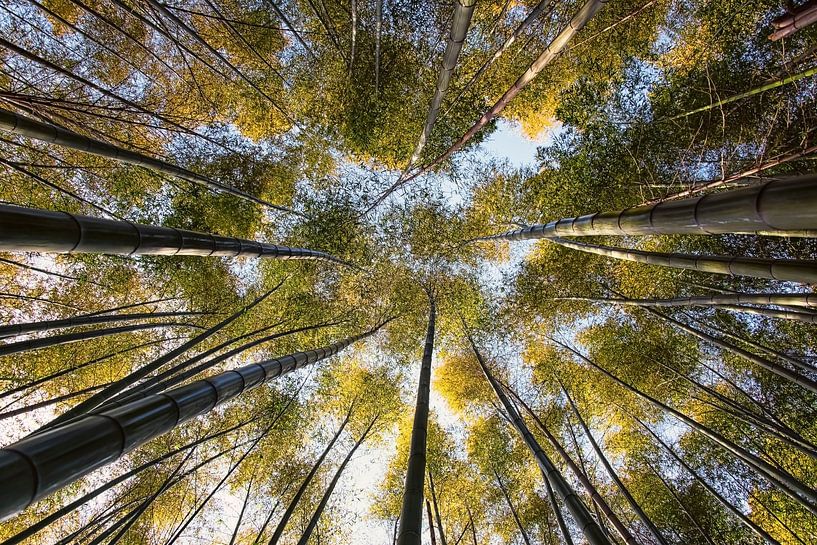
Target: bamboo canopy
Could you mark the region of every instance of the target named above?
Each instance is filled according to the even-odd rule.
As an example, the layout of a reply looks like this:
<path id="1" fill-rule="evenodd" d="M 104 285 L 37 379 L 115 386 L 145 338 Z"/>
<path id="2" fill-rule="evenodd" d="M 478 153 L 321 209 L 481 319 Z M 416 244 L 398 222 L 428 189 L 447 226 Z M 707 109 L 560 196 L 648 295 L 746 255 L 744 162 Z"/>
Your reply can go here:
<path id="1" fill-rule="evenodd" d="M 680 200 L 556 220 L 545 224 L 537 224 L 478 239 L 524 240 L 568 236 L 690 234 L 697 235 L 726 234 L 746 234 L 791 237 L 817 237 L 817 227 L 817 175 L 810 174 L 796 177 L 774 179 L 745 188 L 737 189 Z"/>
<path id="2" fill-rule="evenodd" d="M 289 208 L 274 204 L 207 177 L 171 163 L 85 136 L 67 129 L 32 119 L 4 109 L 0 107 L 0 131 L 6 132 L 104 157 L 132 165 L 144 167 L 218 190 L 258 204 L 284 212 L 297 213 Z"/>
<path id="3" fill-rule="evenodd" d="M 71 422 L 23 439 L 0 450 L 0 482 L 4 483 L 0 498 L 0 518 L 5 519 L 100 467 L 111 463 L 143 444 L 171 430 L 180 424 L 202 414 L 252 388 L 332 356 L 354 343 L 375 333 L 381 326 L 325 347 L 293 354 L 244 366 L 96 414 L 87 415 Z"/>
<path id="4" fill-rule="evenodd" d="M 226 237 L 176 228 L 139 224 L 127 221 L 112 220 L 63 212 L 59 212 L 8 205 L 0 205 L 0 251 L 63 253 L 93 253 L 127 255 L 181 255 L 247 257 L 290 259 L 320 259 L 342 264 L 346 263 L 326 253 L 308 249 L 287 247 L 232 237 Z"/>

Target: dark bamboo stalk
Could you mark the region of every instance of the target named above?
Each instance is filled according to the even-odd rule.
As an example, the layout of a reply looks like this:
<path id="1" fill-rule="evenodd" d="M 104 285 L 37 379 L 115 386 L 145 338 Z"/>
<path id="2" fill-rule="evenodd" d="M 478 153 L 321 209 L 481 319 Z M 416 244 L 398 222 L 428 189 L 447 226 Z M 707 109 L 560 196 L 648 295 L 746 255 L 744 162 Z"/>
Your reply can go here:
<path id="1" fill-rule="evenodd" d="M 817 382 L 803 375 L 789 369 L 775 362 L 759 356 L 723 340 L 706 333 L 664 314 L 647 307 L 643 307 L 648 312 L 661 318 L 679 329 L 715 346 L 719 348 L 736 354 L 776 375 L 781 377 L 814 393 L 817 393 Z"/>
<path id="2" fill-rule="evenodd" d="M 531 541 L 523 525 L 515 507 L 514 506 L 509 494 L 499 474 L 494 469 L 494 474 L 500 489 L 509 507 L 517 527 L 521 534 L 526 545 L 531 545 Z"/>
<path id="3" fill-rule="evenodd" d="M 817 515 L 817 493 L 783 469 L 772 465 L 715 431 L 625 382 L 597 364 L 570 346 L 554 341 L 577 356 L 583 361 L 627 390 L 659 409 L 671 415 L 708 438 L 714 443 L 745 463 L 787 495 L 811 512 Z"/>
<path id="4" fill-rule="evenodd" d="M 431 545 L 437 545 L 436 537 L 434 521 L 431 504 L 429 500 L 425 499 L 426 514 L 428 522 L 429 533 Z"/>
<path id="5" fill-rule="evenodd" d="M 492 375 L 466 328 L 466 333 L 475 355 L 485 376 L 494 392 L 504 407 L 513 426 L 535 458 L 544 476 L 560 499 L 564 501 L 575 522 L 591 545 L 613 545 L 592 517 L 587 507 L 573 490 L 530 432 L 521 416 L 513 406 L 501 386 Z"/>
<path id="6" fill-rule="evenodd" d="M 132 392 L 128 390 L 127 395 L 111 401 L 122 404 L 175 386 L 186 380 L 218 364 L 259 344 L 276 339 L 306 331 L 314 330 L 332 325 L 336 325 L 340 322 L 334 322 L 301 327 L 266 336 L 238 347 L 189 369 L 185 370 L 190 360 L 182 363 L 142 383 Z M 174 373 L 179 373 L 174 376 L 169 376 Z"/>
<path id="7" fill-rule="evenodd" d="M 157 171 L 200 185 L 219 191 L 223 191 L 239 198 L 287 213 L 300 214 L 288 208 L 271 203 L 213 179 L 165 161 L 134 151 L 113 145 L 103 141 L 91 138 L 58 126 L 34 120 L 4 109 L 0 108 L 0 130 L 80 151 Z"/>
<path id="8" fill-rule="evenodd" d="M 175 312 L 134 313 L 128 314 L 104 314 L 84 315 L 61 319 L 22 323 L 0 326 L 0 338 L 21 335 L 28 333 L 55 329 L 76 327 L 94 324 L 147 319 L 186 316 L 198 316 L 210 314 L 206 312 L 175 311 Z"/>
<path id="9" fill-rule="evenodd" d="M 101 466 L 112 462 L 146 442 L 167 432 L 183 422 L 202 414 L 254 387 L 334 355 L 355 342 L 376 332 L 381 326 L 325 347 L 248 365 L 110 410 L 80 418 L 74 421 L 26 438 L 0 450 L 0 481 L 7 483 L 8 494 L 0 495 L 0 516 L 6 518 Z"/>
<path id="10" fill-rule="evenodd" d="M 0 545 L 16 545 L 24 541 L 43 529 L 107 491 L 146 470 L 184 451 L 195 447 L 203 443 L 230 433 L 251 424 L 255 419 L 250 419 L 244 422 L 206 436 L 179 447 L 130 470 L 98 487 L 54 512 L 22 531 L 4 541 Z M 197 468 L 216 458 L 210 458 L 206 461 L 198 463 Z M 228 450 L 220 452 L 217 457 L 233 450 L 235 446 Z"/>
<path id="11" fill-rule="evenodd" d="M 738 518 L 748 529 L 768 543 L 770 545 L 781 545 L 778 541 L 771 537 L 768 533 L 755 523 L 741 511 L 724 497 L 668 445 L 647 425 L 635 416 L 631 414 L 630 416 L 644 428 L 664 449 L 677 462 L 728 510 Z"/>
<path id="12" fill-rule="evenodd" d="M 343 472 L 356 451 L 366 439 L 378 419 L 378 417 L 373 418 L 368 427 L 357 441 L 339 466 L 334 476 L 322 497 L 317 507 L 299 541 L 297 545 L 307 545 L 310 537 L 316 527 L 321 516 Z"/>
<path id="13" fill-rule="evenodd" d="M 661 202 L 655 204 L 556 220 L 546 224 L 536 224 L 477 240 L 495 239 L 520 240 L 572 236 L 684 234 L 706 235 L 715 234 L 760 234 L 774 236 L 817 237 L 817 218 L 812 212 L 817 206 L 817 175 L 806 175 L 789 178 L 773 179 L 753 186 L 681 200 Z"/>
<path id="14" fill-rule="evenodd" d="M 497 379 L 493 379 L 517 400 L 531 417 L 560 456 L 576 477 L 592 500 L 601 510 L 623 540 L 627 545 L 639 545 L 630 531 L 600 494 L 589 478 L 568 454 L 558 439 L 535 413 L 530 406 L 509 387 L 505 386 Z"/>
<path id="15" fill-rule="evenodd" d="M 314 463 L 291 500 L 287 508 L 277 526 L 269 542 L 269 545 L 276 545 L 280 539 L 290 519 L 298 505 L 303 495 L 320 468 L 323 462 L 337 441 L 347 424 L 352 413 L 353 406 L 350 406 L 349 410 L 341 424 L 320 456 Z"/>
<path id="16" fill-rule="evenodd" d="M 65 423 L 72 419 L 94 410 L 135 384 L 141 379 L 156 371 L 169 362 L 188 350 L 204 341 L 243 315 L 262 302 L 279 288 L 284 280 L 272 289 L 258 297 L 254 301 L 185 343 L 145 365 L 133 371 L 107 388 L 48 423 L 44 428 L 48 428 Z"/>
<path id="17" fill-rule="evenodd" d="M 234 257 L 243 256 L 289 259 L 322 259 L 338 263 L 343 262 L 325 253 L 313 250 L 280 246 L 243 239 L 215 235 L 173 228 L 140 224 L 44 210 L 7 205 L 0 205 L 0 251 L 46 252 L 55 253 L 97 253 L 118 255 L 186 255 Z"/>
<path id="18" fill-rule="evenodd" d="M 633 496 L 621 480 L 596 441 L 580 413 L 576 404 L 565 386 L 560 379 L 559 384 L 569 403 L 581 427 L 589 441 L 596 455 L 602 463 L 606 471 L 637 516 L 645 526 L 658 543 L 662 545 L 668 545 L 667 541 L 653 522 Z"/>
<path id="19" fill-rule="evenodd" d="M 734 293 L 703 296 L 694 296 L 678 297 L 670 299 L 641 299 L 619 298 L 569 297 L 559 297 L 554 300 L 581 301 L 633 306 L 677 307 L 692 306 L 716 306 L 749 304 L 782 306 L 787 305 L 802 307 L 817 308 L 817 295 L 810 293 L 784 293 Z"/>
<path id="20" fill-rule="evenodd" d="M 437 526 L 440 536 L 441 545 L 447 545 L 447 542 L 439 509 L 438 500 L 431 468 L 428 469 L 429 487 L 430 487 L 432 503 L 436 520 Z"/>
<path id="21" fill-rule="evenodd" d="M 33 350 L 66 344 L 124 333 L 153 329 L 159 329 L 173 327 L 182 327 L 201 328 L 193 324 L 174 322 L 158 322 L 145 324 L 135 324 L 70 333 L 32 339 L 10 343 L 0 344 L 0 356 L 8 355 Z"/>
<path id="22" fill-rule="evenodd" d="M 421 365 L 410 447 L 404 492 L 398 530 L 397 545 L 422 545 L 422 510 L 426 464 L 427 436 L 431 375 L 431 366 L 434 344 L 436 313 L 436 304 L 433 296 L 429 295 L 430 308 L 428 325 Z"/>

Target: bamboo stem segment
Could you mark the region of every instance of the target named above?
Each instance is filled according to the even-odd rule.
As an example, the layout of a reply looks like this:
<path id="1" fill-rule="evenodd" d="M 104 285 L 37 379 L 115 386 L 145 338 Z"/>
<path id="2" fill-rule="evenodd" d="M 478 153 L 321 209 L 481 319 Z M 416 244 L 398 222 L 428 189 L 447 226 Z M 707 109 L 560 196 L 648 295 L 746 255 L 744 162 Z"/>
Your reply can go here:
<path id="1" fill-rule="evenodd" d="M 140 224 L 127 221 L 112 220 L 82 215 L 9 205 L 0 205 L 0 251 L 64 253 L 93 253 L 127 255 L 182 255 L 295 259 L 321 259 L 342 264 L 346 263 L 324 252 L 307 249 L 282 246 L 233 237 L 227 237 L 175 228 Z"/>
<path id="2" fill-rule="evenodd" d="M 0 130 L 56 145 L 73 149 L 125 163 L 150 169 L 233 195 L 246 200 L 287 213 L 297 213 L 291 209 L 271 203 L 227 185 L 174 164 L 82 135 L 64 128 L 34 120 L 4 109 L 0 108 Z"/>
<path id="3" fill-rule="evenodd" d="M 0 450 L 0 482 L 4 483 L 0 496 L 0 518 L 5 519 L 100 467 L 112 463 L 128 452 L 169 431 L 184 422 L 202 414 L 254 387 L 334 355 L 355 342 L 376 332 L 379 327 L 322 348 L 301 352 L 244 366 L 115 408 L 87 416 L 21 440 Z"/>
<path id="4" fill-rule="evenodd" d="M 660 202 L 655 204 L 556 220 L 546 224 L 537 224 L 476 240 L 524 240 L 567 236 L 692 234 L 697 235 L 724 234 L 747 234 L 792 237 L 817 237 L 817 215 L 813 214 L 817 206 L 817 175 L 805 175 L 796 177 L 775 179 L 748 187 L 681 200 Z"/>
<path id="5" fill-rule="evenodd" d="M 433 354 L 436 314 L 436 305 L 434 299 L 430 297 L 429 321 L 422 360 L 412 432 L 404 493 L 396 545 L 422 545 L 422 515 L 426 462 L 428 418 L 430 402 L 431 363 Z"/>

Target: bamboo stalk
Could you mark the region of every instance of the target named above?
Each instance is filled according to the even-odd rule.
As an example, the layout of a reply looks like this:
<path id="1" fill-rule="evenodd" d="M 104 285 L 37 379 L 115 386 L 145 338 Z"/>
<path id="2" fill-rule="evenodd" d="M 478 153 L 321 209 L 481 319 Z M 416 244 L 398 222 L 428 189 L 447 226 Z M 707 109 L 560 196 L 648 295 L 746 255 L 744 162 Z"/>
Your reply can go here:
<path id="1" fill-rule="evenodd" d="M 504 407 L 511 422 L 536 460 L 546 480 L 554 490 L 556 494 L 566 505 L 574 520 L 587 540 L 592 545 L 613 545 L 592 517 L 587 507 L 573 490 L 530 432 L 526 425 L 486 365 L 473 340 L 466 331 L 469 341 L 482 370 L 492 389 Z"/>
<path id="2" fill-rule="evenodd" d="M 436 120 L 439 114 L 443 98 L 448 87 L 455 68 L 468 31 L 475 6 L 477 0 L 455 0 L 453 19 L 435 90 L 423 129 L 416 147 L 406 168 L 406 172 L 413 167 L 419 159 L 429 137 Z"/>
<path id="3" fill-rule="evenodd" d="M 139 166 L 167 174 L 200 185 L 228 193 L 242 199 L 284 212 L 296 214 L 302 216 L 302 214 L 283 206 L 273 204 L 235 188 L 171 163 L 134 151 L 119 147 L 100 140 L 94 139 L 55 125 L 41 122 L 15 113 L 0 107 L 0 131 L 21 135 L 29 138 L 115 160 L 127 164 Z"/>
<path id="4" fill-rule="evenodd" d="M 558 237 L 553 237 L 546 240 L 572 249 L 622 260 L 680 269 L 734 276 L 744 276 L 784 281 L 793 281 L 807 284 L 817 282 L 817 260 L 789 260 L 731 257 L 707 255 L 703 256 L 688 254 L 653 252 L 619 248 L 608 246 L 579 242 Z"/>
<path id="5" fill-rule="evenodd" d="M 295 259 L 320 259 L 342 264 L 346 263 L 321 251 L 276 245 L 239 238 L 222 236 L 167 227 L 139 224 L 127 221 L 120 221 L 11 205 L 0 205 L 0 251 L 63 253 L 96 253 L 118 255 L 182 255 Z"/>
<path id="6" fill-rule="evenodd" d="M 355 342 L 375 333 L 383 324 L 376 328 L 325 347 L 252 364 L 220 374 L 98 414 L 84 416 L 74 421 L 26 438 L 0 450 L 0 479 L 8 493 L 0 494 L 0 517 L 5 519 L 100 467 L 113 462 L 128 452 L 173 429 L 180 424 L 202 414 L 252 388 L 334 355 Z"/>
<path id="7" fill-rule="evenodd" d="M 660 202 L 655 204 L 556 220 L 546 224 L 536 224 L 475 240 L 524 240 L 568 236 L 689 234 L 696 235 L 727 234 L 746 234 L 791 237 L 817 237 L 817 215 L 813 214 L 817 206 L 817 175 L 811 175 L 774 179 L 748 187 L 681 200 Z"/>
<path id="8" fill-rule="evenodd" d="M 733 102 L 793 83 L 800 80 L 817 74 L 817 66 L 806 70 L 753 88 L 749 90 L 715 102 L 708 105 L 679 114 L 668 119 L 670 121 L 678 120 L 698 113 L 714 109 Z"/>
<path id="9" fill-rule="evenodd" d="M 429 293 L 429 319 L 421 365 L 406 477 L 396 545 L 422 545 L 422 511 L 426 465 L 428 419 L 430 400 L 431 366 L 434 344 L 436 316 L 436 304 L 434 298 Z"/>

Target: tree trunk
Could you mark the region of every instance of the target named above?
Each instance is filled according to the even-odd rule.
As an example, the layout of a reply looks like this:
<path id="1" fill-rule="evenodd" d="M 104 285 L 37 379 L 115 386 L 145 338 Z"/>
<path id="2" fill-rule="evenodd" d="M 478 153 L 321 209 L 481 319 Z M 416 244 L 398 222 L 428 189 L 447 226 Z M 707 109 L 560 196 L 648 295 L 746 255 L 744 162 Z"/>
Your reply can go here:
<path id="1" fill-rule="evenodd" d="M 24 541 L 43 529 L 107 491 L 147 469 L 151 468 L 177 454 L 211 440 L 233 432 L 252 423 L 255 419 L 251 419 L 244 422 L 196 440 L 153 459 L 107 482 L 54 512 L 22 531 L 4 541 L 0 545 L 16 545 Z M 242 445 L 236 445 L 198 464 L 195 469 L 229 452 Z M 294 396 L 274 418 L 276 422 L 289 406 Z"/>
<path id="2" fill-rule="evenodd" d="M 277 526 L 269 542 L 269 545 L 276 545 L 282 536 L 289 521 L 303 495 L 325 459 L 331 450 L 345 428 L 351 415 L 353 407 L 350 406 L 345 418 L 336 432 L 322 453 L 316 461 L 302 482 L 289 504 Z"/>
<path id="3" fill-rule="evenodd" d="M 780 490 L 811 512 L 817 515 L 817 493 L 781 468 L 776 468 L 744 448 L 734 443 L 719 433 L 701 424 L 677 410 L 669 406 L 628 384 L 594 362 L 570 346 L 554 341 L 561 346 L 569 350 L 589 365 L 603 374 L 627 390 L 641 398 L 657 408 L 673 416 L 695 430 L 707 437 L 714 443 L 745 463 L 759 474 L 763 476 Z"/>
<path id="4" fill-rule="evenodd" d="M 412 168 L 418 161 L 426 144 L 439 113 L 444 95 L 448 87 L 455 68 L 468 31 L 475 6 L 477 0 L 455 0 L 452 24 L 436 85 L 435 90 L 423 129 L 420 138 L 407 166 L 406 171 Z"/>
<path id="5" fill-rule="evenodd" d="M 621 480 L 596 441 L 581 415 L 575 403 L 564 384 L 559 380 L 560 386 L 568 401 L 578 421 L 598 458 L 601 461 L 607 472 L 638 517 L 658 543 L 662 545 L 668 545 L 662 534 L 638 503 Z"/>
<path id="6" fill-rule="evenodd" d="M 556 496 L 545 473 L 542 470 L 542 475 L 547 495 L 557 522 L 560 531 L 565 545 L 573 545 L 573 541 L 569 529 L 566 524 Z"/>
<path id="7" fill-rule="evenodd" d="M 382 324 L 372 330 L 319 349 L 297 353 L 224 372 L 217 375 L 98 414 L 84 416 L 74 421 L 26 438 L 0 450 L 0 476 L 15 493 L 0 497 L 0 516 L 6 518 L 101 466 L 111 463 L 129 451 L 194 417 L 208 412 L 216 406 L 258 385 L 334 355 L 355 342 L 376 332 Z"/>
<path id="8" fill-rule="evenodd" d="M 343 264 L 343 262 L 323 252 L 313 250 L 280 246 L 243 239 L 215 235 L 173 228 L 145 225 L 128 222 L 8 205 L 0 205 L 0 251 L 62 253 L 96 253 L 116 255 L 183 255 L 274 258 L 287 259 L 321 259 Z"/>
<path id="9" fill-rule="evenodd" d="M 158 370 L 163 366 L 190 349 L 204 341 L 248 312 L 267 298 L 281 286 L 283 281 L 272 289 L 258 297 L 254 301 L 180 346 L 163 355 L 149 363 L 135 370 L 102 391 L 74 407 L 47 424 L 44 429 L 51 428 L 96 409 L 122 392 L 136 384 L 139 380 Z"/>
<path id="10" fill-rule="evenodd" d="M 443 153 L 421 169 L 404 180 L 405 183 L 429 171 L 444 161 L 461 148 L 493 119 L 500 114 L 512 99 L 516 97 L 564 48 L 568 43 L 586 24 L 604 4 L 606 0 L 588 0 L 574 17 L 550 43 L 544 51 L 489 110 L 462 136 Z"/>
<path id="11" fill-rule="evenodd" d="M 531 545 L 530 539 L 524 527 L 512 502 L 508 492 L 498 473 L 494 470 L 495 477 L 503 495 L 510 509 L 515 522 L 521 534 L 526 545 Z"/>
<path id="12" fill-rule="evenodd" d="M 726 350 L 740 356 L 772 373 L 781 377 L 814 393 L 817 393 L 817 382 L 807 377 L 793 371 L 773 361 L 763 358 L 727 342 L 706 333 L 681 322 L 669 316 L 646 307 L 645 310 L 659 317 L 678 328 L 704 341 L 712 344 L 721 349 Z"/>
<path id="13" fill-rule="evenodd" d="M 700 296 L 690 296 L 667 299 L 634 299 L 612 298 L 576 297 L 558 297 L 553 300 L 580 301 L 602 303 L 630 306 L 677 307 L 694 306 L 703 306 L 736 309 L 735 305 L 753 304 L 758 305 L 793 306 L 800 307 L 817 308 L 817 295 L 809 293 L 731 293 L 718 295 Z M 736 308 L 744 311 L 743 307 Z"/>
<path id="14" fill-rule="evenodd" d="M 454 98 L 444 115 L 448 114 L 457 102 L 474 84 L 515 42 L 520 35 L 542 15 L 547 8 L 551 8 L 547 11 L 551 14 L 556 4 L 553 0 L 540 0 L 538 4 L 532 9 L 526 17 L 500 47 L 496 50 L 492 56 L 485 61 L 471 77 Z"/>
<path id="15" fill-rule="evenodd" d="M 171 388 L 188 379 L 256 345 L 272 340 L 301 332 L 314 330 L 339 323 L 335 322 L 302 327 L 285 331 L 264 337 L 238 347 L 212 359 L 204 362 L 192 368 L 185 370 L 190 360 L 185 361 L 162 373 L 143 382 L 131 392 L 130 388 L 123 397 L 114 399 L 105 405 L 122 404 Z M 174 376 L 169 376 L 179 371 L 184 371 Z"/>
<path id="16" fill-rule="evenodd" d="M 610 257 L 616 259 L 666 267 L 733 276 L 744 276 L 785 281 L 791 281 L 809 284 L 817 282 L 817 260 L 793 260 L 750 258 L 672 253 L 665 253 L 621 248 L 575 241 L 553 236 L 547 240 L 561 246 L 588 253 Z"/>
<path id="17" fill-rule="evenodd" d="M 0 356 L 4 356 L 17 353 L 60 345 L 119 334 L 152 329 L 160 329 L 174 327 L 201 328 L 193 324 L 174 322 L 157 322 L 145 324 L 135 324 L 70 333 L 32 339 L 10 343 L 0 344 Z"/>
<path id="18" fill-rule="evenodd" d="M 442 519 L 439 508 L 437 496 L 434 484 L 433 476 L 431 471 L 429 468 L 428 473 L 429 483 L 434 511 L 438 529 L 440 536 L 441 545 L 447 545 Z"/>
<path id="19" fill-rule="evenodd" d="M 434 528 L 435 528 L 431 505 L 427 498 L 425 501 L 426 512 L 428 521 L 429 532 L 431 545 L 436 545 L 436 536 Z"/>
<path id="20" fill-rule="evenodd" d="M 4 109 L 0 108 L 0 130 L 56 145 L 107 158 L 127 164 L 143 167 L 176 177 L 208 188 L 227 193 L 245 200 L 284 212 L 298 214 L 291 209 L 265 201 L 235 188 L 166 161 L 91 138 L 58 126 L 34 120 Z"/>
<path id="21" fill-rule="evenodd" d="M 629 530 L 611 508 L 579 466 L 575 463 L 555 436 L 549 430 L 528 404 L 517 395 L 511 388 L 505 386 L 497 379 L 493 379 L 516 399 L 517 399 L 531 417 L 566 464 L 572 471 L 592 500 L 601 510 L 627 545 L 639 545 Z"/>
<path id="22" fill-rule="evenodd" d="M 817 237 L 817 219 L 812 212 L 817 206 L 817 185 L 814 174 L 788 178 L 779 178 L 748 187 L 687 199 L 557 220 L 546 224 L 536 224 L 476 240 L 502 239 L 509 240 L 521 240 L 569 236 L 687 234 L 703 235 L 718 234 L 749 234 L 794 237 Z"/>
<path id="23" fill-rule="evenodd" d="M 429 295 L 429 320 L 422 359 L 410 447 L 402 506 L 399 522 L 397 545 L 422 545 L 422 510 L 426 463 L 427 437 L 431 372 L 431 366 L 434 344 L 436 313 L 436 306 L 433 296 Z"/>
<path id="24" fill-rule="evenodd" d="M 197 312 L 177 311 L 175 312 L 163 312 L 147 313 L 88 315 L 77 316 L 69 318 L 22 323 L 0 326 L 0 338 L 4 338 L 21 335 L 33 332 L 64 328 L 70 328 L 93 324 L 159 318 L 186 316 L 198 316 L 210 314 L 206 312 Z"/>
<path id="25" fill-rule="evenodd" d="M 504 407 L 514 427 L 521 437 L 523 441 L 534 456 L 543 474 L 561 500 L 564 501 L 574 520 L 588 541 L 592 545 L 612 545 L 592 517 L 589 511 L 545 453 L 507 397 L 498 383 L 493 377 L 469 333 L 468 337 L 476 357 L 485 376 L 494 392 Z"/>
<path id="26" fill-rule="evenodd" d="M 375 417 L 347 455 L 339 467 L 324 494 L 297 545 L 307 545 L 312 532 L 316 526 L 336 486 L 338 481 L 349 462 L 356 451 L 365 440 L 379 417 Z"/>
<path id="27" fill-rule="evenodd" d="M 810 77 L 817 74 L 817 66 L 804 71 L 784 77 L 774 81 L 765 83 L 742 93 L 723 99 L 714 102 L 702 107 L 679 114 L 668 119 L 668 121 L 672 121 L 687 117 L 698 113 L 711 110 L 736 101 L 793 83 L 802 79 Z"/>
<path id="28" fill-rule="evenodd" d="M 729 176 L 721 180 L 717 180 L 696 186 L 692 188 L 658 199 L 651 200 L 643 203 L 639 206 L 651 205 L 660 202 L 682 198 L 694 194 L 720 187 L 743 178 L 748 178 L 760 172 L 801 158 L 811 154 L 817 152 L 817 145 L 804 148 L 797 148 L 791 149 L 775 157 L 756 166 Z"/>
<path id="29" fill-rule="evenodd" d="M 637 422 L 669 453 L 671 457 L 683 467 L 700 484 L 716 498 L 725 508 L 731 512 L 752 532 L 763 539 L 770 545 L 781 545 L 778 541 L 773 538 L 764 530 L 755 523 L 735 506 L 725 498 L 696 471 L 688 464 L 648 426 L 635 416 L 631 414 L 630 416 Z"/>

